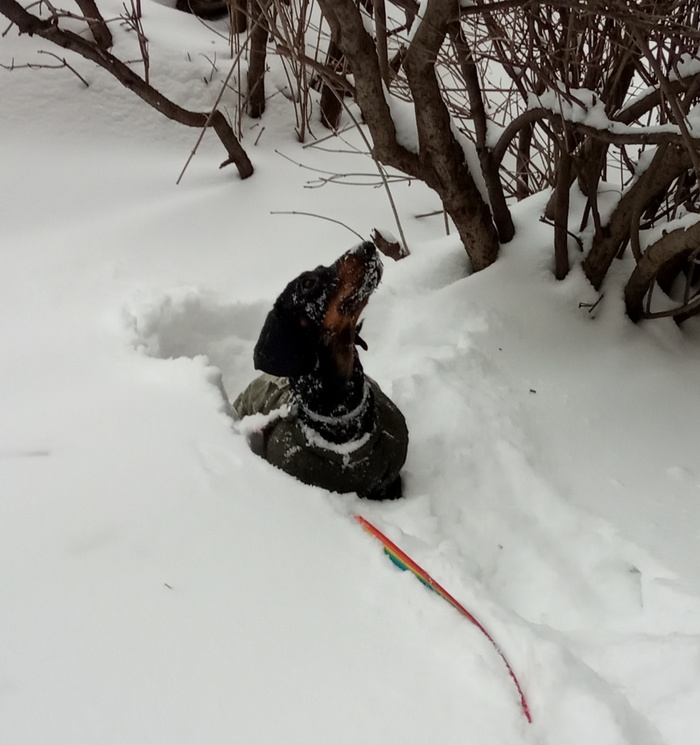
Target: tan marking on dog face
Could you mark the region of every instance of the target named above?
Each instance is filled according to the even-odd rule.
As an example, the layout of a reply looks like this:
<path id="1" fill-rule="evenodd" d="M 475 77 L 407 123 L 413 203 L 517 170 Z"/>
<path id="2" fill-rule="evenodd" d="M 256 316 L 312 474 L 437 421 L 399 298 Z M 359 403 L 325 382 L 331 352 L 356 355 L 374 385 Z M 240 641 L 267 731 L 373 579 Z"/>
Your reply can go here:
<path id="1" fill-rule="evenodd" d="M 348 312 L 342 305 L 352 300 L 353 295 L 357 294 L 363 286 L 365 279 L 366 268 L 363 261 L 354 254 L 347 254 L 340 259 L 337 267 L 339 282 L 338 290 L 329 303 L 322 324 L 325 331 L 331 333 L 351 332 L 354 340 L 354 329 L 361 313 L 367 303 L 368 298 L 365 298 Z"/>
<path id="2" fill-rule="evenodd" d="M 370 297 L 357 298 L 357 302 L 353 302 L 353 296 L 358 295 L 365 283 L 367 268 L 362 260 L 356 254 L 350 253 L 340 258 L 337 267 L 339 283 L 335 296 L 331 298 L 322 322 L 327 345 L 333 356 L 339 375 L 348 378 L 352 375 L 355 357 L 355 329 L 360 316 Z"/>

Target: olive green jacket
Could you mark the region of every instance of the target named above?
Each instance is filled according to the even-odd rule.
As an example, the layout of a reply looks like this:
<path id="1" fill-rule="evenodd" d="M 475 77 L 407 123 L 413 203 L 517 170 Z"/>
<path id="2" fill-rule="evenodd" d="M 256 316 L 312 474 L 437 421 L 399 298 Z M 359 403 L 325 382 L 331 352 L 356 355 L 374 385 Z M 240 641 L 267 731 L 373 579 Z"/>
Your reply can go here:
<path id="1" fill-rule="evenodd" d="M 408 443 L 408 432 L 403 415 L 372 379 L 368 379 L 373 392 L 376 409 L 376 425 L 373 431 L 354 442 L 337 445 L 327 442 L 297 419 L 293 405 L 264 427 L 264 433 L 250 444 L 256 452 L 271 463 L 305 483 L 342 493 L 355 492 L 361 497 L 373 499 L 395 498 L 401 496 L 399 474 L 406 458 Z M 287 378 L 263 374 L 252 382 L 238 397 L 233 404 L 234 414 L 241 418 L 255 414 L 271 414 L 285 405 L 291 404 L 291 393 Z"/>

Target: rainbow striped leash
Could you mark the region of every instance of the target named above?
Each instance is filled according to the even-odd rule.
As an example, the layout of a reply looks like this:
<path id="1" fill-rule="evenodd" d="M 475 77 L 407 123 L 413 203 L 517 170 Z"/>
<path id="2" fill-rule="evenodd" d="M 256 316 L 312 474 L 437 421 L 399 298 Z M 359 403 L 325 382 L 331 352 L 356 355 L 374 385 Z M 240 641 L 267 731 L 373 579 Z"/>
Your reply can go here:
<path id="1" fill-rule="evenodd" d="M 427 587 L 438 594 L 457 610 L 482 632 L 491 643 L 502 659 L 514 683 L 520 698 L 520 706 L 528 722 L 532 722 L 529 706 L 518 680 L 512 668 L 500 647 L 491 635 L 477 619 L 421 567 L 375 526 L 361 515 L 354 515 L 355 520 L 362 526 L 364 530 L 377 539 L 383 544 L 384 551 L 392 562 L 402 570 L 409 571 L 421 581 Z"/>

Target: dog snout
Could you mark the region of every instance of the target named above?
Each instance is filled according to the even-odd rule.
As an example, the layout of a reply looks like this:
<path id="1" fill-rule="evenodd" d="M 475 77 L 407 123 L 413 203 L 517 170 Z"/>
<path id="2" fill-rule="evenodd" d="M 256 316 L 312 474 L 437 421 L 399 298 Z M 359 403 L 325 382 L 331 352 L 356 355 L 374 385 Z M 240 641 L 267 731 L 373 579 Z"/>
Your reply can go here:
<path id="1" fill-rule="evenodd" d="M 374 243 L 369 241 L 365 241 L 355 248 L 355 253 L 359 254 L 363 258 L 367 260 L 371 259 L 374 254 L 376 254 L 377 249 Z"/>
<path id="2" fill-rule="evenodd" d="M 376 287 L 381 280 L 383 271 L 383 265 L 379 253 L 375 244 L 370 241 L 365 241 L 349 251 L 345 256 L 351 256 L 360 261 L 364 270 L 366 282 Z"/>

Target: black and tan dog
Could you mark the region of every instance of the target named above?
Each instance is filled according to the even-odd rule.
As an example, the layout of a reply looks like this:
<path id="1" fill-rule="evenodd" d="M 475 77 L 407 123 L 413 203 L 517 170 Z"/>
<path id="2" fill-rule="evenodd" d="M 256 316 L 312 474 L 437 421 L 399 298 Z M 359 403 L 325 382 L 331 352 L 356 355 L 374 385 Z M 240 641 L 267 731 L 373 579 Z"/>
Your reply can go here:
<path id="1" fill-rule="evenodd" d="M 304 482 L 339 492 L 354 492 L 368 499 L 394 499 L 401 496 L 400 470 L 405 462 L 408 442 L 408 433 L 403 415 L 373 380 L 364 375 L 356 346 L 366 347 L 359 334 L 361 313 L 381 279 L 382 266 L 374 243 L 366 242 L 342 255 L 334 264 L 303 273 L 289 284 L 276 301 L 265 322 L 254 352 L 255 367 L 265 373 L 250 384 L 233 404 L 238 417 L 279 412 L 251 441 L 251 447 L 271 463 Z"/>

